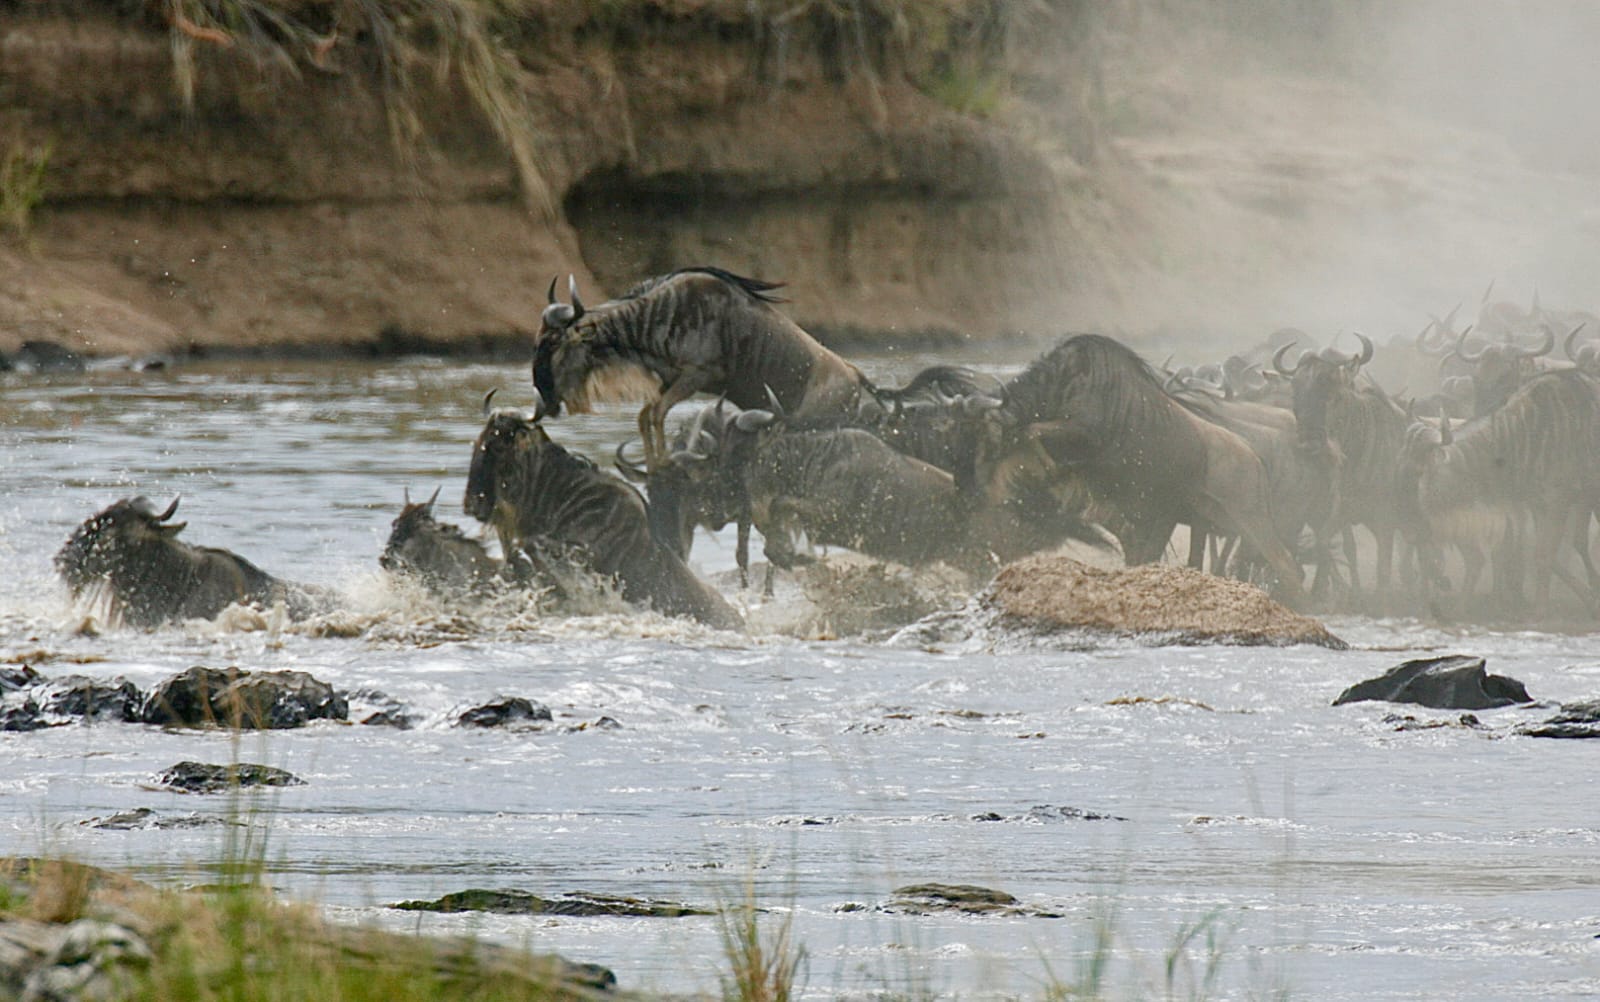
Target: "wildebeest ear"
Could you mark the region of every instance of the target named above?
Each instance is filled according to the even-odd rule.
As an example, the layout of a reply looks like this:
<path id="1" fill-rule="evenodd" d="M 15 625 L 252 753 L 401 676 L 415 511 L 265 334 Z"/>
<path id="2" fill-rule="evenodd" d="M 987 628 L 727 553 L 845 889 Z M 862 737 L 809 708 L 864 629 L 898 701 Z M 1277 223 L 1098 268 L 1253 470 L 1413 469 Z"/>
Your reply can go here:
<path id="1" fill-rule="evenodd" d="M 771 425 L 778 419 L 774 412 L 758 409 L 752 409 L 740 413 L 734 420 L 733 424 L 738 431 L 748 433 L 754 432 Z"/>

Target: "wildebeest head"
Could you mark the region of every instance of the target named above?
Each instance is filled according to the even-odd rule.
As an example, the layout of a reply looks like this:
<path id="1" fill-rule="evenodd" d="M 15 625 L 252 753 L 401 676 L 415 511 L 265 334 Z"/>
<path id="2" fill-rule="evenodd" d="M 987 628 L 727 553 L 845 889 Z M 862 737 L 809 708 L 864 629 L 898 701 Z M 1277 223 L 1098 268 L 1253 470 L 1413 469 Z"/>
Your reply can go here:
<path id="1" fill-rule="evenodd" d="M 740 477 L 740 458 L 750 451 L 736 427 L 743 414 L 720 399 L 716 405 L 705 407 L 690 420 L 680 424 L 674 436 L 668 462 L 652 472 L 625 457 L 623 446 L 617 451 L 617 465 L 627 478 L 646 485 L 652 537 L 677 555 L 686 559 L 692 547 L 694 529 L 699 525 L 715 531 L 744 516 L 743 492 Z"/>
<path id="2" fill-rule="evenodd" d="M 438 522 L 432 514 L 439 493 L 437 489 L 427 501 L 414 503 L 407 498 L 401 512 L 393 521 L 390 535 L 380 558 L 380 565 L 390 573 L 412 575 L 429 587 L 441 591 L 462 591 L 486 587 L 493 583 L 499 572 L 498 564 L 478 541 L 468 537 L 456 526 Z"/>
<path id="3" fill-rule="evenodd" d="M 1360 334 L 1355 334 L 1362 344 L 1362 351 L 1355 355 L 1345 355 L 1329 347 L 1317 354 L 1306 352 L 1290 367 L 1285 368 L 1285 354 L 1294 347 L 1292 342 L 1279 347 L 1273 357 L 1273 369 L 1291 380 L 1292 405 L 1301 441 L 1306 444 L 1322 444 L 1328 436 L 1327 415 L 1329 406 L 1335 396 L 1353 389 L 1355 374 L 1372 359 L 1375 349 L 1370 339 Z"/>
<path id="4" fill-rule="evenodd" d="M 1539 371 L 1537 359 L 1553 351 L 1556 340 L 1554 330 L 1545 324 L 1542 331 L 1542 341 L 1538 347 L 1530 347 L 1510 341 L 1487 343 L 1476 349 L 1469 348 L 1467 341 L 1467 331 L 1463 331 L 1457 341 L 1454 354 L 1472 366 L 1475 391 L 1474 415 L 1482 416 L 1502 406 L 1519 387 Z"/>
<path id="5" fill-rule="evenodd" d="M 559 416 L 564 408 L 579 413 L 588 413 L 594 401 L 645 398 L 660 390 L 660 378 L 645 367 L 643 359 L 617 349 L 599 336 L 606 317 L 617 304 L 608 302 L 592 313 L 580 299 L 575 277 L 569 276 L 570 304 L 558 302 L 553 279 L 536 341 L 531 377 L 540 400 L 534 418 Z"/>
<path id="6" fill-rule="evenodd" d="M 52 561 L 76 598 L 92 584 L 129 570 L 141 559 L 141 553 L 153 546 L 162 546 L 177 537 L 187 523 L 170 521 L 179 506 L 177 497 L 164 511 L 157 512 L 147 498 L 140 496 L 130 499 L 121 499 L 87 520 L 75 530 Z"/>
<path id="7" fill-rule="evenodd" d="M 535 469 L 553 444 L 539 422 L 545 411 L 538 405 L 531 413 L 510 408 L 490 409 L 495 391 L 491 390 L 484 400 L 486 423 L 474 446 L 463 503 L 464 512 L 477 520 L 501 528 L 504 518 L 496 519 L 497 507 L 508 502 L 512 483 L 522 470 Z"/>

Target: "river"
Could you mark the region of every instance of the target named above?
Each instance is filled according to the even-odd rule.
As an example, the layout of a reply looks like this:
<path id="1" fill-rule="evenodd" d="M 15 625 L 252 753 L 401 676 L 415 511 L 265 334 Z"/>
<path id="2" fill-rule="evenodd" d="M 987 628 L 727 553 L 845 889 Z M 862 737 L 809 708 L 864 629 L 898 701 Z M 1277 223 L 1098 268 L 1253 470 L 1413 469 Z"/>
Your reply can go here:
<path id="1" fill-rule="evenodd" d="M 225 828 L 111 831 L 82 823 L 136 807 L 217 816 L 223 799 L 165 792 L 153 777 L 179 760 L 264 762 L 307 780 L 242 805 L 263 839 L 267 879 L 286 896 L 317 901 L 335 918 L 424 931 L 466 931 L 612 967 L 626 989 L 713 993 L 726 966 L 715 918 L 530 918 L 397 912 L 384 905 L 475 887 L 633 895 L 708 907 L 752 898 L 804 948 L 803 996 L 1043 997 L 1107 957 L 1110 995 L 1348 999 L 1577 998 L 1600 995 L 1600 814 L 1592 795 L 1600 744 L 1518 737 L 1514 725 L 1548 716 L 1554 703 L 1600 696 L 1600 647 L 1590 635 L 1442 628 L 1410 620 L 1337 618 L 1328 623 L 1353 649 L 1150 648 L 1122 640 L 1064 650 L 980 633 L 935 644 L 908 635 L 816 640 L 775 633 L 732 634 L 618 609 L 565 618 L 500 608 L 467 620 L 388 583 L 376 561 L 402 497 L 442 488 L 439 514 L 455 522 L 483 392 L 502 385 L 501 404 L 528 397 L 526 366 L 406 358 L 381 362 L 210 362 L 139 374 L 110 368 L 68 378 L 5 376 L 0 384 L 0 662 L 33 664 L 46 675 L 124 676 L 145 688 L 194 664 L 305 671 L 345 689 L 379 688 L 419 714 L 413 730 L 330 724 L 245 736 L 106 723 L 0 735 L 0 852 L 61 854 L 173 885 L 210 882 L 229 842 Z M 232 548 L 275 574 L 341 589 L 365 628 L 351 637 L 200 623 L 161 629 L 85 631 L 49 560 L 76 524 L 118 497 L 142 492 L 162 506 L 178 493 L 188 541 Z M 1491 670 L 1521 679 L 1542 705 L 1477 713 L 1480 727 L 1459 726 L 1456 714 L 1370 703 L 1330 707 L 1341 689 L 1413 655 L 1459 651 L 1489 656 Z M 932 881 L 984 885 L 1016 896 L 1022 915 L 916 915 L 884 906 L 897 886 Z M 553 709 L 550 727 L 513 732 L 452 727 L 455 714 L 498 695 L 524 695 Z M 602 462 L 634 426 L 626 408 L 551 423 L 555 439 Z M 731 541 L 700 537 L 693 560 L 707 574 L 732 567 Z M 869 359 L 868 371 L 892 382 L 924 358 Z M 1190 931 L 1190 947 L 1168 977 L 1168 956 Z M 1446 726 L 1405 729 L 1395 713 Z"/>

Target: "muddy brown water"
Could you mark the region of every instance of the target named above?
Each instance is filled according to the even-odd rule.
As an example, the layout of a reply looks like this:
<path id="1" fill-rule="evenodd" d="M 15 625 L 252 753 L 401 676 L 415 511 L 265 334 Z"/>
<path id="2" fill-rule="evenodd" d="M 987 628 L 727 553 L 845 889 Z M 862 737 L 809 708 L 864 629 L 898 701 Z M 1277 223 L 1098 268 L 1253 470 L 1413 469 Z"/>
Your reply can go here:
<path id="1" fill-rule="evenodd" d="M 327 724 L 245 737 L 117 724 L 0 734 L 0 843 L 9 852 L 57 852 L 172 884 L 209 883 L 228 850 L 225 827 L 99 830 L 81 822 L 143 807 L 174 817 L 240 812 L 264 834 L 267 878 L 286 895 L 320 901 L 337 918 L 426 931 L 467 931 L 612 966 L 625 988 L 715 992 L 723 963 L 716 919 L 414 914 L 383 906 L 477 887 L 637 896 L 709 907 L 753 893 L 805 945 L 804 995 L 1043 996 L 1052 979 L 1077 979 L 1109 928 L 1112 984 L 1125 997 L 1164 993 L 1167 955 L 1190 928 L 1202 929 L 1175 968 L 1180 995 L 1219 961 L 1212 997 L 1393 998 L 1578 998 L 1600 993 L 1600 819 L 1590 794 L 1600 743 L 1536 740 L 1512 733 L 1560 701 L 1600 696 L 1600 646 L 1591 634 L 1442 628 L 1410 620 L 1341 618 L 1329 623 L 1354 649 L 1149 648 L 1130 642 L 1038 643 L 956 617 L 939 630 L 816 641 L 781 632 L 792 589 L 772 603 L 734 593 L 759 624 L 746 636 L 607 607 L 562 616 L 518 603 L 468 611 L 439 607 L 385 581 L 375 562 L 405 488 L 416 498 L 441 487 L 440 515 L 464 524 L 458 505 L 484 390 L 503 385 L 502 403 L 527 398 L 526 367 L 405 359 L 381 363 L 222 363 L 139 375 L 107 369 L 68 381 L 10 377 L 0 385 L 0 658 L 54 674 L 122 675 L 146 687 L 193 664 L 304 670 L 347 689 L 376 688 L 410 705 L 420 721 L 413 730 Z M 347 636 L 316 636 L 240 620 L 86 635 L 48 560 L 77 522 L 117 497 L 140 492 L 161 503 L 180 493 L 190 541 L 234 548 L 276 574 L 340 588 L 350 603 Z M 1478 713 L 1482 727 L 1458 726 L 1455 714 L 1374 704 L 1329 706 L 1341 689 L 1412 655 L 1458 651 L 1482 654 L 1548 705 Z M 286 768 L 308 781 L 239 803 L 154 789 L 154 776 L 177 761 L 239 759 Z M 1016 914 L 913 913 L 884 907 L 898 886 L 931 883 L 979 885 L 1016 896 Z M 455 729 L 453 715 L 500 694 L 537 698 L 555 711 L 552 726 L 511 732 Z M 553 424 L 555 438 L 604 462 L 634 422 L 622 408 Z M 731 539 L 700 537 L 694 559 L 709 574 L 732 567 Z M 870 371 L 892 381 L 925 359 L 870 359 Z M 1405 729 L 1393 713 L 1444 726 Z"/>

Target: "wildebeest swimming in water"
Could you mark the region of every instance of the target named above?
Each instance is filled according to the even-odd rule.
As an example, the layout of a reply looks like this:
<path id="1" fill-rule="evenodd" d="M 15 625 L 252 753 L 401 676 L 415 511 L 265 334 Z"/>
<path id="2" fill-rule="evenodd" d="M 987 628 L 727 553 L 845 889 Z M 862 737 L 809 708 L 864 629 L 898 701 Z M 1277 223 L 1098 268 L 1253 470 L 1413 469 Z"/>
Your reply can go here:
<path id="1" fill-rule="evenodd" d="M 432 514 L 438 495 L 437 489 L 427 501 L 413 503 L 407 498 L 401 512 L 393 521 L 390 535 L 380 559 L 380 565 L 389 572 L 414 578 L 430 591 L 439 595 L 483 594 L 514 579 L 507 564 L 493 557 L 479 541 L 464 534 L 459 527 L 437 521 Z"/>
<path id="2" fill-rule="evenodd" d="M 571 304 L 556 302 L 554 281 L 536 340 L 532 377 L 543 407 L 535 415 L 559 415 L 563 406 L 582 414 L 598 401 L 646 398 L 638 420 L 647 468 L 655 469 L 666 460 L 667 440 L 664 424 L 668 410 L 697 392 L 719 394 L 742 409 L 766 407 L 773 401 L 796 422 L 840 423 L 879 409 L 902 392 L 920 392 L 929 380 L 924 378 L 901 391 L 876 388 L 856 367 L 825 347 L 776 309 L 778 284 L 745 277 L 712 267 L 689 267 L 646 280 L 614 300 L 586 309 L 569 278 Z M 938 365 L 936 379 L 944 380 L 958 369 Z"/>
<path id="3" fill-rule="evenodd" d="M 742 618 L 714 588 L 698 578 L 682 560 L 652 538 L 645 501 L 637 491 L 618 478 L 599 471 L 587 458 L 571 453 L 552 441 L 534 416 L 504 407 L 490 412 L 473 451 L 464 501 L 465 513 L 496 528 L 505 555 L 527 553 L 536 564 L 547 551 L 568 554 L 599 575 L 616 579 L 625 600 L 647 604 L 666 614 L 692 617 L 723 630 L 743 628 Z"/>
<path id="4" fill-rule="evenodd" d="M 81 524 L 54 557 L 54 564 L 76 599 L 97 585 L 109 586 L 112 614 L 132 626 L 150 628 L 172 620 L 196 618 L 210 619 L 235 602 L 269 607 L 283 601 L 291 618 L 300 619 L 324 611 L 332 605 L 332 594 L 314 587 L 280 580 L 226 549 L 191 545 L 176 538 L 188 523 L 170 521 L 178 506 L 177 498 L 161 513 L 142 496 L 117 501 Z"/>

